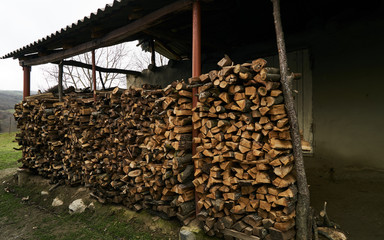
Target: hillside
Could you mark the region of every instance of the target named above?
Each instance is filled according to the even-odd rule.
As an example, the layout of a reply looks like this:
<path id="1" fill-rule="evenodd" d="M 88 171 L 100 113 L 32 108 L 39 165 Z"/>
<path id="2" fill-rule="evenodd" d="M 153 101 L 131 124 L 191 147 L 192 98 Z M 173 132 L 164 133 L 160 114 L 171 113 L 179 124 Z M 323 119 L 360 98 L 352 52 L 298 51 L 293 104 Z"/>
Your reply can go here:
<path id="1" fill-rule="evenodd" d="M 16 91 L 0 90 L 0 110 L 3 110 L 14 109 L 14 105 L 22 100 L 23 96 L 23 92 L 21 91 Z"/>
<path id="2" fill-rule="evenodd" d="M 18 103 L 23 100 L 22 99 L 23 95 L 22 91 L 14 91 L 0 90 L 0 132 L 16 131 L 16 124 L 13 118 L 14 107 L 16 103 Z"/>

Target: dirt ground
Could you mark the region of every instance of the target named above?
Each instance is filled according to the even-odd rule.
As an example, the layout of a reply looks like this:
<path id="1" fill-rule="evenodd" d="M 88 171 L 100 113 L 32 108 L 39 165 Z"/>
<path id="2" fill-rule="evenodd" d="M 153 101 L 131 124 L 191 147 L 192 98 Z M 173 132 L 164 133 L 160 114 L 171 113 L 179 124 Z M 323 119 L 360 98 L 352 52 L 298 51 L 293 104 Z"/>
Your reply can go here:
<path id="1" fill-rule="evenodd" d="M 94 199 L 90 197 L 90 191 L 83 187 L 79 187 L 59 186 L 46 195 L 42 195 L 40 191 L 48 191 L 53 185 L 49 184 L 49 180 L 43 178 L 39 176 L 29 176 L 28 181 L 23 187 L 17 186 L 17 179 L 14 175 L 17 169 L 0 170 L 0 239 L 5 239 L 9 240 L 18 239 L 104 239 L 178 239 L 178 233 L 181 227 L 179 223 L 175 221 L 167 221 L 144 212 L 137 213 L 129 210 L 123 206 L 111 205 L 101 205 Z M 95 208 L 76 216 L 68 214 L 68 207 L 71 202 L 81 197 L 87 206 L 91 203 L 95 204 Z M 51 203 L 56 196 L 63 201 L 63 205 L 58 207 L 52 207 Z"/>
<path id="2" fill-rule="evenodd" d="M 342 229 L 348 233 L 349 240 L 384 240 L 384 172 L 364 169 L 352 169 L 340 171 L 336 170 L 321 170 L 317 169 L 307 171 L 308 182 L 310 186 L 311 205 L 317 211 L 321 210 L 325 201 L 327 202 L 327 212 L 332 221 L 340 225 Z M 88 204 L 96 200 L 89 198 L 89 191 L 84 187 L 76 188 L 61 186 L 44 198 L 39 194 L 28 196 L 31 198 L 23 206 L 23 211 L 15 211 L 16 218 L 12 219 L 0 213 L 0 239 L 33 239 L 34 233 L 40 229 L 45 231 L 44 224 L 49 225 L 47 221 L 55 220 L 57 215 L 67 210 L 69 203 L 75 199 L 82 198 Z M 158 217 L 150 216 L 146 218 L 143 228 L 164 239 L 178 239 L 178 233 L 179 227 L 170 223 L 157 224 Z M 47 180 L 37 176 L 30 178 L 27 188 L 31 191 L 38 193 L 51 187 Z M 0 170 L 0 177 L 3 189 L 11 183 L 15 184 L 12 175 L 17 171 L 13 169 Z M 127 211 L 126 218 L 136 218 L 136 214 L 120 206 L 113 206 L 109 211 L 123 212 Z M 56 196 L 64 201 L 64 205 L 57 208 L 50 207 L 52 200 Z M 64 224 L 60 227 L 50 230 L 55 231 L 56 236 L 73 228 Z M 77 227 L 81 227 L 81 221 L 77 221 Z M 19 195 L 19 200 L 26 196 Z M 35 188 L 32 186 L 40 186 Z"/>
<path id="3" fill-rule="evenodd" d="M 348 239 L 355 240 L 380 240 L 384 239 L 384 172 L 376 171 L 372 169 L 349 169 L 339 170 L 331 169 L 325 170 L 316 169 L 307 171 L 308 184 L 310 185 L 311 205 L 318 211 L 322 210 L 325 200 L 327 203 L 327 212 L 332 221 L 340 225 L 345 232 L 349 233 Z"/>

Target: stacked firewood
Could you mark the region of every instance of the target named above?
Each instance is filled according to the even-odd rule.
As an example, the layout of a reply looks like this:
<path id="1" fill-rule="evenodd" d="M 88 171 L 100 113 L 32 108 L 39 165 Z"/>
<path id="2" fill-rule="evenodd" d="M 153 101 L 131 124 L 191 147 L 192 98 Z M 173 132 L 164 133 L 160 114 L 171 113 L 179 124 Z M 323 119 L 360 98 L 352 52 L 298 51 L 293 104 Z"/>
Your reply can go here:
<path id="1" fill-rule="evenodd" d="M 189 84 L 177 80 L 163 89 L 147 85 L 140 88 L 118 89 L 98 93 L 96 102 L 91 94 L 81 93 L 71 93 L 66 95 L 61 103 L 54 95 L 48 93 L 31 97 L 16 106 L 15 117 L 21 130 L 17 137 L 23 151 L 23 165 L 54 181 L 64 181 L 68 184 L 85 184 L 93 189 L 93 196 L 104 202 L 121 203 L 135 210 L 148 209 L 159 212 L 168 217 L 176 217 L 186 225 L 194 217 L 197 209 L 199 219 L 203 221 L 205 231 L 210 235 L 255 239 L 290 239 L 295 237 L 295 204 L 297 196 L 296 179 L 293 173 L 294 163 L 288 118 L 284 107 L 279 70 L 266 66 L 266 61 L 262 59 L 243 64 L 234 64 L 227 56 L 218 63 L 220 70 L 213 70 L 196 78 L 191 78 Z M 197 146 L 196 155 L 192 155 L 192 128 L 198 129 L 199 135 L 193 139 Z M 198 87 L 198 101 L 196 107 L 192 108 L 192 87 Z M 307 150 L 308 143 L 302 142 Z"/>
<path id="2" fill-rule="evenodd" d="M 78 95 L 80 94 L 72 94 L 67 96 L 62 103 L 58 103 L 57 110 L 58 115 L 63 122 L 61 126 L 65 134 L 62 139 L 63 145 L 59 151 L 62 151 L 64 156 L 61 161 L 64 169 L 65 174 L 64 174 L 66 183 L 71 185 L 82 184 L 84 183 L 84 168 L 88 163 L 87 161 L 92 158 L 93 154 L 90 148 L 91 144 L 84 139 L 87 137 L 87 131 L 92 112 L 94 111 L 94 103 L 92 95 L 88 94 Z"/>
<path id="3" fill-rule="evenodd" d="M 157 156 L 157 159 L 164 158 L 162 167 L 163 179 L 166 187 L 162 190 L 164 200 L 170 201 L 178 219 L 186 223 L 192 219 L 195 214 L 195 204 L 194 185 L 192 184 L 194 169 L 191 152 L 192 148 L 192 92 L 183 81 L 176 81 L 164 88 L 164 97 L 158 100 L 162 107 L 162 111 L 160 117 L 156 123 L 155 130 L 153 137 L 155 141 L 160 143 L 160 149 L 155 149 L 161 157 Z"/>
<path id="4" fill-rule="evenodd" d="M 250 63 L 236 65 L 226 56 L 218 64 L 221 68 L 202 75 L 198 78 L 190 78 L 190 85 L 199 85 L 198 92 L 198 102 L 192 117 L 193 125 L 199 131 L 199 135 L 194 140 L 198 145 L 194 158 L 196 169 L 194 183 L 196 189 L 198 201 L 197 206 L 199 219 L 204 221 L 204 230 L 210 235 L 221 234 L 237 237 L 244 235 L 252 235 L 262 238 L 272 234 L 275 239 L 292 239 L 295 234 L 295 204 L 297 193 L 293 171 L 293 163 L 292 148 L 287 115 L 284 107 L 280 79 L 279 69 L 267 67 L 264 59 L 258 59 Z"/>
<path id="5" fill-rule="evenodd" d="M 25 146 L 22 148 L 23 154 L 23 165 L 46 177 L 53 178 L 63 176 L 63 169 L 60 163 L 63 153 L 57 150 L 63 145 L 61 138 L 63 136 L 61 119 L 58 118 L 55 105 L 59 101 L 53 95 L 48 93 L 32 98 L 27 98 L 26 102 L 15 105 L 15 118 L 18 122 L 18 127 L 20 130 L 16 137 L 20 145 Z"/>
<path id="6" fill-rule="evenodd" d="M 50 93 L 28 97 L 26 102 L 16 105 L 15 115 L 21 131 L 17 137 L 24 153 L 23 165 L 54 181 L 65 181 L 68 185 L 83 184 L 94 189 L 93 195 L 103 202 L 122 203 L 135 210 L 150 209 L 164 213 L 168 217 L 177 216 L 181 221 L 189 222 L 194 214 L 195 206 L 194 202 L 193 167 L 191 151 L 192 135 L 192 103 L 192 94 L 184 82 L 177 81 L 163 89 L 146 85 L 141 88 L 131 88 L 127 90 L 116 88 L 110 92 L 98 92 L 96 103 L 91 94 L 68 93 L 61 102 Z"/>
<path id="7" fill-rule="evenodd" d="M 147 208 L 164 213 L 169 217 L 177 216 L 179 219 L 189 221 L 194 212 L 194 187 L 192 183 L 193 175 L 193 168 L 191 152 L 192 132 L 191 117 L 191 92 L 177 87 L 185 84 L 181 82 L 175 82 L 163 89 L 129 89 L 124 92 L 121 103 L 123 110 L 124 122 L 129 124 L 119 131 L 124 133 L 124 129 L 135 129 L 132 133 L 135 139 L 128 138 L 126 144 L 129 155 L 124 161 L 123 171 L 127 174 L 125 179 L 128 183 L 127 190 L 126 204 L 136 210 Z"/>
<path id="8" fill-rule="evenodd" d="M 124 200 L 125 204 L 136 210 L 140 210 L 144 208 L 149 208 L 148 202 L 151 202 L 154 198 L 158 198 L 151 188 L 159 189 L 155 186 L 149 186 L 148 181 L 154 179 L 159 180 L 161 177 L 161 164 L 157 163 L 160 166 L 155 166 L 156 163 L 152 162 L 152 158 L 148 151 L 149 141 L 153 133 L 153 129 L 150 125 L 154 123 L 154 117 L 161 111 L 155 101 L 157 98 L 162 97 L 163 93 L 161 89 L 152 90 L 140 88 L 136 89 L 132 88 L 125 91 L 121 99 L 124 121 L 127 126 L 121 126 L 122 135 L 124 144 L 128 152 L 124 161 L 123 170 L 126 175 L 124 180 L 128 183 L 126 189 L 127 195 Z M 127 130 L 126 134 L 122 133 Z M 156 185 L 156 182 L 151 183 Z"/>

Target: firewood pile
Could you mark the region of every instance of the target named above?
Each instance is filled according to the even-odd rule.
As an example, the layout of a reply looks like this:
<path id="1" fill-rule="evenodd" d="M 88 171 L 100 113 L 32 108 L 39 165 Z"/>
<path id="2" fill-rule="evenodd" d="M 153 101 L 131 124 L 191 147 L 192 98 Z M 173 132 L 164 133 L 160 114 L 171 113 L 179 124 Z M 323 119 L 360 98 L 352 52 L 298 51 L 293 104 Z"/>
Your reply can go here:
<path id="1" fill-rule="evenodd" d="M 218 64 L 221 68 L 191 79 L 187 82 L 176 81 L 164 88 L 146 85 L 141 88 L 130 88 L 126 90 L 116 88 L 111 91 L 98 92 L 96 102 L 90 93 L 67 93 L 61 102 L 51 92 L 28 97 L 25 101 L 15 106 L 15 116 L 20 132 L 16 137 L 23 150 L 22 165 L 55 182 L 61 181 L 71 185 L 82 184 L 94 190 L 92 196 L 100 201 L 123 204 L 134 210 L 149 209 L 168 217 L 176 217 L 186 225 L 195 217 L 196 211 L 199 220 L 203 222 L 205 232 L 209 235 L 224 236 L 229 239 L 293 239 L 295 235 L 295 210 L 297 191 L 289 123 L 284 106 L 279 70 L 267 66 L 266 60 L 258 59 L 251 63 L 235 64 L 226 55 Z M 198 100 L 196 108 L 192 106 L 192 87 L 198 87 Z M 199 135 L 192 140 L 192 128 L 198 129 Z M 309 143 L 302 141 L 304 151 L 310 149 Z M 196 154 L 192 157 L 192 141 L 196 144 Z"/>
<path id="2" fill-rule="evenodd" d="M 109 92 L 98 92 L 97 102 L 93 102 L 93 95 L 70 93 L 61 102 L 51 93 L 28 97 L 26 101 L 15 106 L 15 117 L 21 130 L 17 137 L 18 142 L 22 146 L 23 156 L 22 162 L 24 166 L 53 181 L 65 181 L 68 185 L 84 184 L 94 189 L 94 196 L 102 202 L 122 203 L 136 210 L 149 209 L 164 213 L 168 217 L 176 216 L 187 223 L 194 215 L 195 210 L 193 178 L 194 171 L 191 152 L 192 137 L 191 104 L 192 92 L 185 88 L 185 82 L 175 82 L 164 89 L 143 86 L 143 88 L 131 88 L 125 91 L 117 88 Z"/>
<path id="3" fill-rule="evenodd" d="M 218 64 L 221 68 L 202 75 L 198 78 L 190 78 L 190 84 L 200 85 L 198 89 L 198 102 L 192 117 L 193 125 L 200 133 L 193 141 L 198 144 L 197 154 L 193 156 L 196 169 L 194 182 L 198 200 L 197 204 L 198 218 L 204 222 L 204 229 L 208 235 L 224 235 L 240 238 L 246 236 L 256 236 L 250 239 L 266 238 L 271 239 L 293 239 L 295 235 L 295 204 L 297 197 L 296 179 L 293 173 L 294 163 L 288 120 L 283 101 L 283 97 L 279 82 L 280 78 L 279 69 L 267 67 L 265 59 L 256 59 L 251 63 L 235 64 L 226 56 Z M 303 142 L 304 147 L 309 145 Z"/>

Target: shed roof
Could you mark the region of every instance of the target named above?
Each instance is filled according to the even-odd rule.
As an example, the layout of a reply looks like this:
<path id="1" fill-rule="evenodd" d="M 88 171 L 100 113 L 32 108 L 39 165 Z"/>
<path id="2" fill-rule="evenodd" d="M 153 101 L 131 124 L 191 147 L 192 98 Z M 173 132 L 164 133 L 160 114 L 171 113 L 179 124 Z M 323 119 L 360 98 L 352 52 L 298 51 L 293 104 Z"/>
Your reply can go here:
<path id="1" fill-rule="evenodd" d="M 69 49 L 88 42 L 95 41 L 99 38 L 115 30 L 134 22 L 143 17 L 172 3 L 179 2 L 179 6 L 187 5 L 193 1 L 184 0 L 180 1 L 170 0 L 155 1 L 147 0 L 114 0 L 114 2 L 106 5 L 104 9 L 99 9 L 95 12 L 74 23 L 32 43 L 11 52 L 1 57 L 3 59 L 12 57 L 16 59 L 32 59 L 41 56 L 47 55 Z M 149 34 L 143 31 L 139 31 L 124 38 L 110 43 L 105 44 L 105 46 L 117 44 L 123 42 L 150 38 Z M 162 17 L 161 22 L 174 15 L 188 9 L 188 7 L 180 7 L 175 12 Z"/>
<path id="2" fill-rule="evenodd" d="M 128 41 L 138 40 L 143 43 L 154 40 L 156 51 L 169 58 L 178 60 L 189 58 L 192 52 L 191 48 L 192 24 L 191 7 L 193 0 L 164 0 L 160 1 L 144 0 L 116 0 L 111 4 L 106 5 L 104 9 L 98 9 L 97 12 L 28 45 L 4 55 L 0 58 L 8 58 L 12 57 L 19 60 L 27 65 L 35 65 L 64 59 L 96 48 L 108 46 Z M 251 44 L 275 41 L 271 2 L 267 0 L 201 0 L 202 6 L 202 52 L 206 54 L 219 51 L 230 54 L 232 49 L 237 48 Z M 377 4 L 368 5 L 364 8 L 358 4 L 350 3 L 346 4 L 342 1 L 335 2 L 331 0 L 311 1 L 292 0 L 280 2 L 285 34 L 289 34 L 305 31 L 315 26 L 321 28 L 327 21 L 332 20 L 337 16 L 349 21 L 358 19 L 350 14 L 352 10 L 362 16 L 362 10 L 365 14 L 375 10 Z M 333 8 L 328 8 L 331 3 Z"/>

